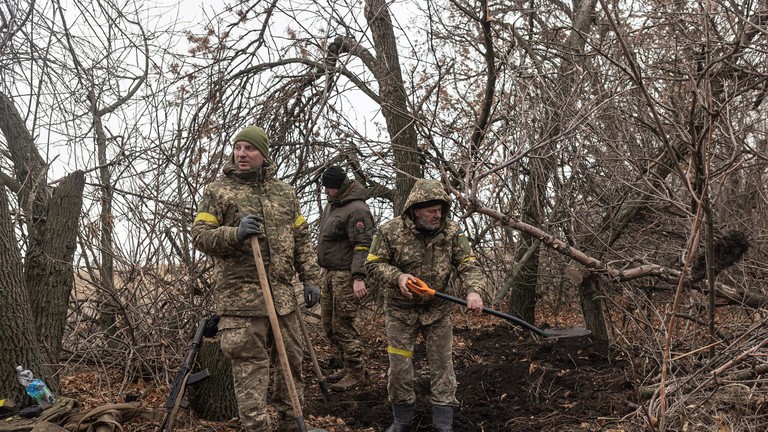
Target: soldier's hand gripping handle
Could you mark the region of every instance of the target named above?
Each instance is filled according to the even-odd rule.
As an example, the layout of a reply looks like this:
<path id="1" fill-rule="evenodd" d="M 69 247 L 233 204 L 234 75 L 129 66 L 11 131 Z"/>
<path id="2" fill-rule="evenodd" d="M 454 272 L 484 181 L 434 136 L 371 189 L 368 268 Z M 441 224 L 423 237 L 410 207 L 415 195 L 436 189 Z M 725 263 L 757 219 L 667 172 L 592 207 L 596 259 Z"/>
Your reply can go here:
<path id="1" fill-rule="evenodd" d="M 237 237 L 238 241 L 242 242 L 249 238 L 251 235 L 263 236 L 262 218 L 257 215 L 249 214 L 242 218 L 239 225 L 237 229 Z"/>
<path id="2" fill-rule="evenodd" d="M 414 278 L 406 281 L 406 286 L 412 291 L 418 294 L 433 296 L 435 295 L 435 290 L 430 288 L 426 283 L 418 278 Z"/>

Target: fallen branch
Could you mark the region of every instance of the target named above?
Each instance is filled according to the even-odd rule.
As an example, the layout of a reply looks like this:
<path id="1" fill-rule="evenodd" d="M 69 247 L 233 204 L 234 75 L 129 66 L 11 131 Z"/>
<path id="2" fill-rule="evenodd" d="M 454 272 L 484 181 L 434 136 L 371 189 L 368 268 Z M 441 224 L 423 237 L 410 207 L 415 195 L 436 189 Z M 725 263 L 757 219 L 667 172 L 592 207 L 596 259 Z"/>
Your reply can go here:
<path id="1" fill-rule="evenodd" d="M 615 282 L 624 282 L 646 277 L 654 277 L 672 285 L 677 285 L 682 277 L 684 286 L 707 294 L 708 290 L 702 280 L 695 280 L 685 275 L 680 271 L 656 264 L 643 264 L 630 268 L 616 269 L 595 258 L 590 256 L 539 228 L 526 223 L 515 217 L 510 216 L 493 209 L 482 206 L 475 202 L 471 203 L 464 195 L 457 194 L 459 200 L 464 208 L 470 209 L 470 211 L 488 216 L 500 222 L 505 225 L 536 238 L 549 248 L 583 265 L 587 271 L 606 276 Z M 720 298 L 726 300 L 729 304 L 760 308 L 768 304 L 768 297 L 760 293 L 754 292 L 749 292 L 716 282 L 715 287 L 715 294 Z M 742 247 L 738 253 L 738 259 L 730 255 L 727 261 L 732 266 L 746 252 L 746 247 Z M 717 268 L 721 271 L 727 267 L 721 265 Z M 731 249 L 723 248 L 730 253 Z"/>
<path id="2" fill-rule="evenodd" d="M 723 373 L 724 371 L 741 362 L 745 358 L 754 354 L 758 350 L 762 348 L 766 345 L 768 345 L 768 337 L 758 344 L 743 352 L 739 355 L 713 371 L 712 374 L 716 377 Z"/>

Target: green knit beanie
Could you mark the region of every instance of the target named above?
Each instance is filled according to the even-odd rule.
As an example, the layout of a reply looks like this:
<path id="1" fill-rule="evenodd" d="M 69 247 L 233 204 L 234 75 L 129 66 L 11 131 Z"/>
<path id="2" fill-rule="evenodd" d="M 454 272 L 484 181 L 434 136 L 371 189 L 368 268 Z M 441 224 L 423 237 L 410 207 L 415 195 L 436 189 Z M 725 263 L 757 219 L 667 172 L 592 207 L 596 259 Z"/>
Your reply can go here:
<path id="1" fill-rule="evenodd" d="M 249 143 L 258 149 L 267 161 L 269 158 L 269 144 L 267 134 L 261 127 L 253 126 L 247 126 L 236 134 L 233 140 L 233 144 L 239 141 L 244 141 Z"/>

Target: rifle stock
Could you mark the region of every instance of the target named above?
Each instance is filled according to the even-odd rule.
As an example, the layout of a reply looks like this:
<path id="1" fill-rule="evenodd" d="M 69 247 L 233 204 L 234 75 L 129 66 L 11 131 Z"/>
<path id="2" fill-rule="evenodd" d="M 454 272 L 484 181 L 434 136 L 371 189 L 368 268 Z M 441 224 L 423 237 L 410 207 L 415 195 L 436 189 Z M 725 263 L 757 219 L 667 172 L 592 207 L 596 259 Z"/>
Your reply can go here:
<path id="1" fill-rule="evenodd" d="M 202 318 L 199 323 L 191 345 L 187 350 L 180 366 L 179 371 L 172 384 L 170 393 L 165 405 L 166 413 L 162 423 L 158 430 L 160 432 L 171 432 L 173 428 L 174 419 L 186 391 L 187 386 L 203 380 L 209 377 L 209 371 L 205 369 L 194 374 L 191 373 L 205 333 L 209 320 L 208 318 Z"/>

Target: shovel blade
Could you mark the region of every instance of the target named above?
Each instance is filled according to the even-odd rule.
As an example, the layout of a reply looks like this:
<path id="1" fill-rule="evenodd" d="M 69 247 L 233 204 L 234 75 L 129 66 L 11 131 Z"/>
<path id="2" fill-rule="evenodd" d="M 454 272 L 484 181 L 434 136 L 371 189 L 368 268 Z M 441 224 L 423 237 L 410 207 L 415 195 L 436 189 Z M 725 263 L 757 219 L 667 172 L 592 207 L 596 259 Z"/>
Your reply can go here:
<path id="1" fill-rule="evenodd" d="M 592 333 L 589 329 L 583 328 L 573 327 L 575 328 L 552 329 L 548 329 L 544 330 L 544 337 L 550 339 L 554 338 L 577 337 L 586 336 Z"/>

